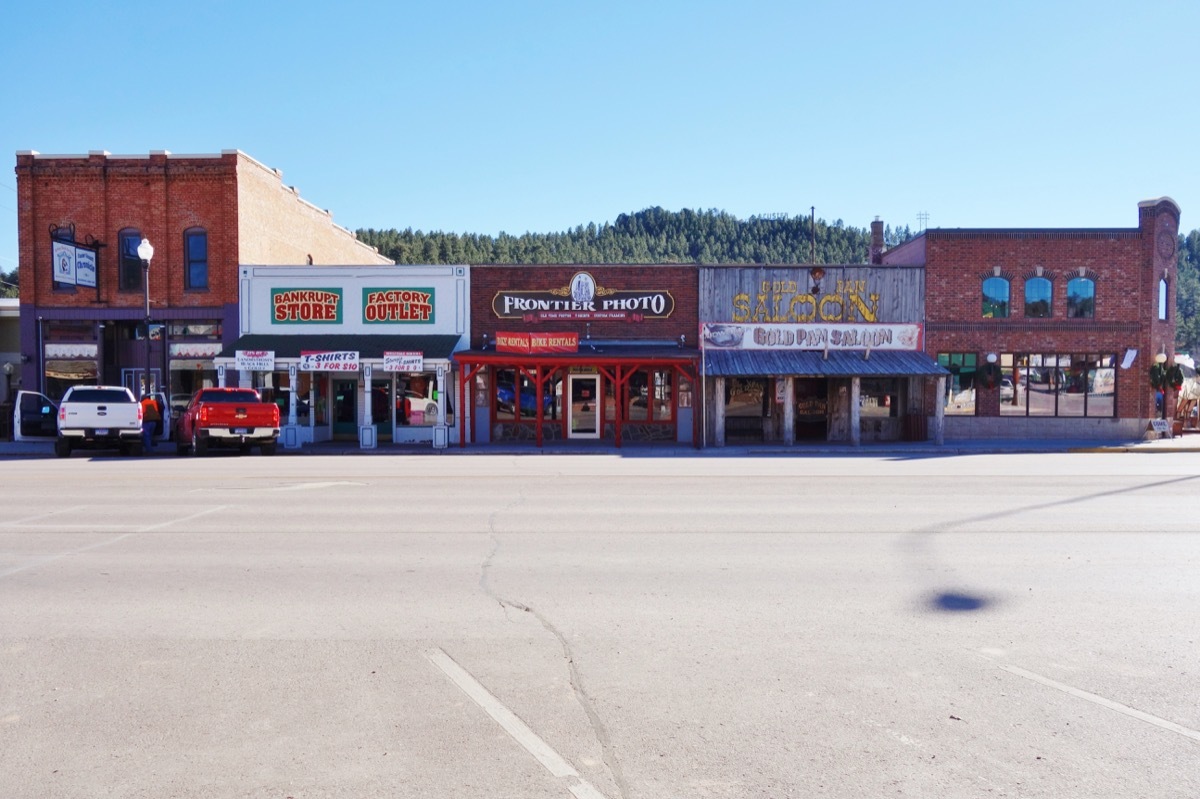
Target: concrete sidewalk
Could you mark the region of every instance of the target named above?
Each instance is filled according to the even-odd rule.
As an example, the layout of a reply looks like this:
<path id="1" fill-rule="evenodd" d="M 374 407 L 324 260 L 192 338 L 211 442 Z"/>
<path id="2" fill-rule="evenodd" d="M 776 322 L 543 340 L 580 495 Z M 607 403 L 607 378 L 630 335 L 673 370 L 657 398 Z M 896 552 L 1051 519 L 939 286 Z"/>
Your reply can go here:
<path id="1" fill-rule="evenodd" d="M 1020 439 L 990 440 L 950 440 L 940 447 L 931 442 L 895 442 L 864 444 L 857 447 L 845 444 L 807 443 L 788 446 L 774 444 L 738 445 L 700 449 L 687 445 L 626 443 L 619 449 L 605 442 L 550 442 L 539 448 L 531 443 L 470 444 L 465 448 L 453 445 L 443 450 L 435 450 L 429 445 L 395 445 L 384 442 L 374 449 L 362 450 L 353 441 L 325 442 L 293 450 L 279 448 L 277 458 L 304 455 L 347 455 L 370 456 L 407 455 L 449 456 L 458 455 L 617 455 L 625 457 L 742 457 L 868 456 L 939 457 L 979 454 L 1054 452 L 1065 453 L 1159 453 L 1200 452 L 1200 431 L 1188 431 L 1178 437 L 1140 440 Z M 54 458 L 53 443 L 1 441 L 0 458 Z M 166 441 L 146 457 L 176 457 L 174 445 Z M 95 453 L 107 457 L 116 457 L 115 450 Z M 72 457 L 86 457 L 89 453 L 81 450 Z"/>

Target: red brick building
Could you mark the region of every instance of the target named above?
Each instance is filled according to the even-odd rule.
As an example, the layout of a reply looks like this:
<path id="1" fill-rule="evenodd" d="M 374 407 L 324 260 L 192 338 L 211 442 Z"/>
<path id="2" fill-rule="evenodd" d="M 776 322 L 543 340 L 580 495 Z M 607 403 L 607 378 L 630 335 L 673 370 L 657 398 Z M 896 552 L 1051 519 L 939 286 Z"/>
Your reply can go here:
<path id="1" fill-rule="evenodd" d="M 283 185 L 282 174 L 235 150 L 210 155 L 177 155 L 155 150 L 147 156 L 114 156 L 102 151 L 80 156 L 42 155 L 32 151 L 18 152 L 16 166 L 19 236 L 21 355 L 20 383 L 57 399 L 68 385 L 81 382 L 123 384 L 137 391 L 148 366 L 153 389 L 180 396 L 216 381 L 211 358 L 237 337 L 239 264 L 391 264 L 333 221 L 330 213 L 300 198 L 297 188 Z M 154 246 L 148 272 L 137 252 L 143 238 Z M 147 349 L 147 303 L 150 320 Z"/>
<path id="2" fill-rule="evenodd" d="M 946 438 L 1063 437 L 1141 437 L 1152 417 L 1170 418 L 1174 410 L 1174 392 L 1166 391 L 1165 408 L 1157 404 L 1149 373 L 1157 360 L 1173 363 L 1175 333 L 1176 249 L 1181 210 L 1173 200 L 1165 198 L 1138 203 L 1138 227 L 1125 229 L 933 229 L 878 257 L 882 264 L 925 267 L 925 350 L 951 372 L 943 395 Z"/>
<path id="3" fill-rule="evenodd" d="M 698 269 L 692 265 L 520 266 L 471 266 L 471 349 L 454 353 L 460 374 L 457 406 L 468 410 L 462 445 L 498 441 L 595 440 L 620 445 L 628 441 L 698 443 L 699 419 L 695 401 L 698 390 Z"/>

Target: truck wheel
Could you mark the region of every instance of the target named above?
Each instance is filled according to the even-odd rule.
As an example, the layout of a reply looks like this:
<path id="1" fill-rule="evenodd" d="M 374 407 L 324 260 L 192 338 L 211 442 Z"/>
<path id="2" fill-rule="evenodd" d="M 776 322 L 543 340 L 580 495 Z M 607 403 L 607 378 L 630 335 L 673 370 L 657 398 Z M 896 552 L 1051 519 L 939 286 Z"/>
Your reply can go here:
<path id="1" fill-rule="evenodd" d="M 276 442 L 272 442 L 270 443 L 265 443 L 260 445 L 260 454 L 266 456 L 272 456 L 276 454 L 277 446 Z"/>
<path id="2" fill-rule="evenodd" d="M 68 440 L 61 438 L 55 440 L 54 450 L 57 457 L 63 458 L 70 457 L 72 449 L 71 443 Z"/>
<path id="3" fill-rule="evenodd" d="M 198 456 L 203 456 L 207 454 L 207 441 L 199 436 L 198 430 L 193 430 L 191 447 L 193 455 Z"/>

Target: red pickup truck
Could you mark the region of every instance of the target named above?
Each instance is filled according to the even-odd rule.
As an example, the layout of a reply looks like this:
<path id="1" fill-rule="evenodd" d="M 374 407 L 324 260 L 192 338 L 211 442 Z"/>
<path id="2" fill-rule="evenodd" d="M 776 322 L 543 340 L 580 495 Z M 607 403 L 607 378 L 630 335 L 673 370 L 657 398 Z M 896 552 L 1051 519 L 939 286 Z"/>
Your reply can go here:
<path id="1" fill-rule="evenodd" d="M 262 455 L 273 455 L 276 451 L 280 422 L 278 406 L 272 403 L 263 403 L 258 392 L 252 389 L 236 388 L 206 388 L 196 392 L 176 423 L 175 430 L 176 451 L 180 456 L 190 451 L 196 455 L 204 455 L 210 447 L 239 448 L 244 454 L 257 445 Z"/>

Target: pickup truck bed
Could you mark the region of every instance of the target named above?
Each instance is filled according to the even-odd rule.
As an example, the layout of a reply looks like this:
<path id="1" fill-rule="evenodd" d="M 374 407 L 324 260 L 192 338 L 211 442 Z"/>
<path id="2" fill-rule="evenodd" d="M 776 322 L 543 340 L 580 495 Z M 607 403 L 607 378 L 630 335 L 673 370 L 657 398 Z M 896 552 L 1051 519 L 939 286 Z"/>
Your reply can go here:
<path id="1" fill-rule="evenodd" d="M 189 450 L 196 455 L 204 455 L 210 447 L 237 448 L 245 452 L 257 445 L 263 455 L 275 455 L 279 430 L 279 409 L 274 403 L 263 403 L 258 393 L 252 389 L 210 388 L 197 391 L 180 417 L 176 426 L 176 447 L 178 454 L 186 454 Z"/>
<path id="2" fill-rule="evenodd" d="M 139 456 L 143 453 L 142 434 L 142 407 L 127 388 L 114 386 L 75 386 L 67 390 L 59 407 L 58 420 L 58 432 L 54 452 L 60 457 L 69 457 L 74 449 L 119 449 L 122 454 Z"/>

